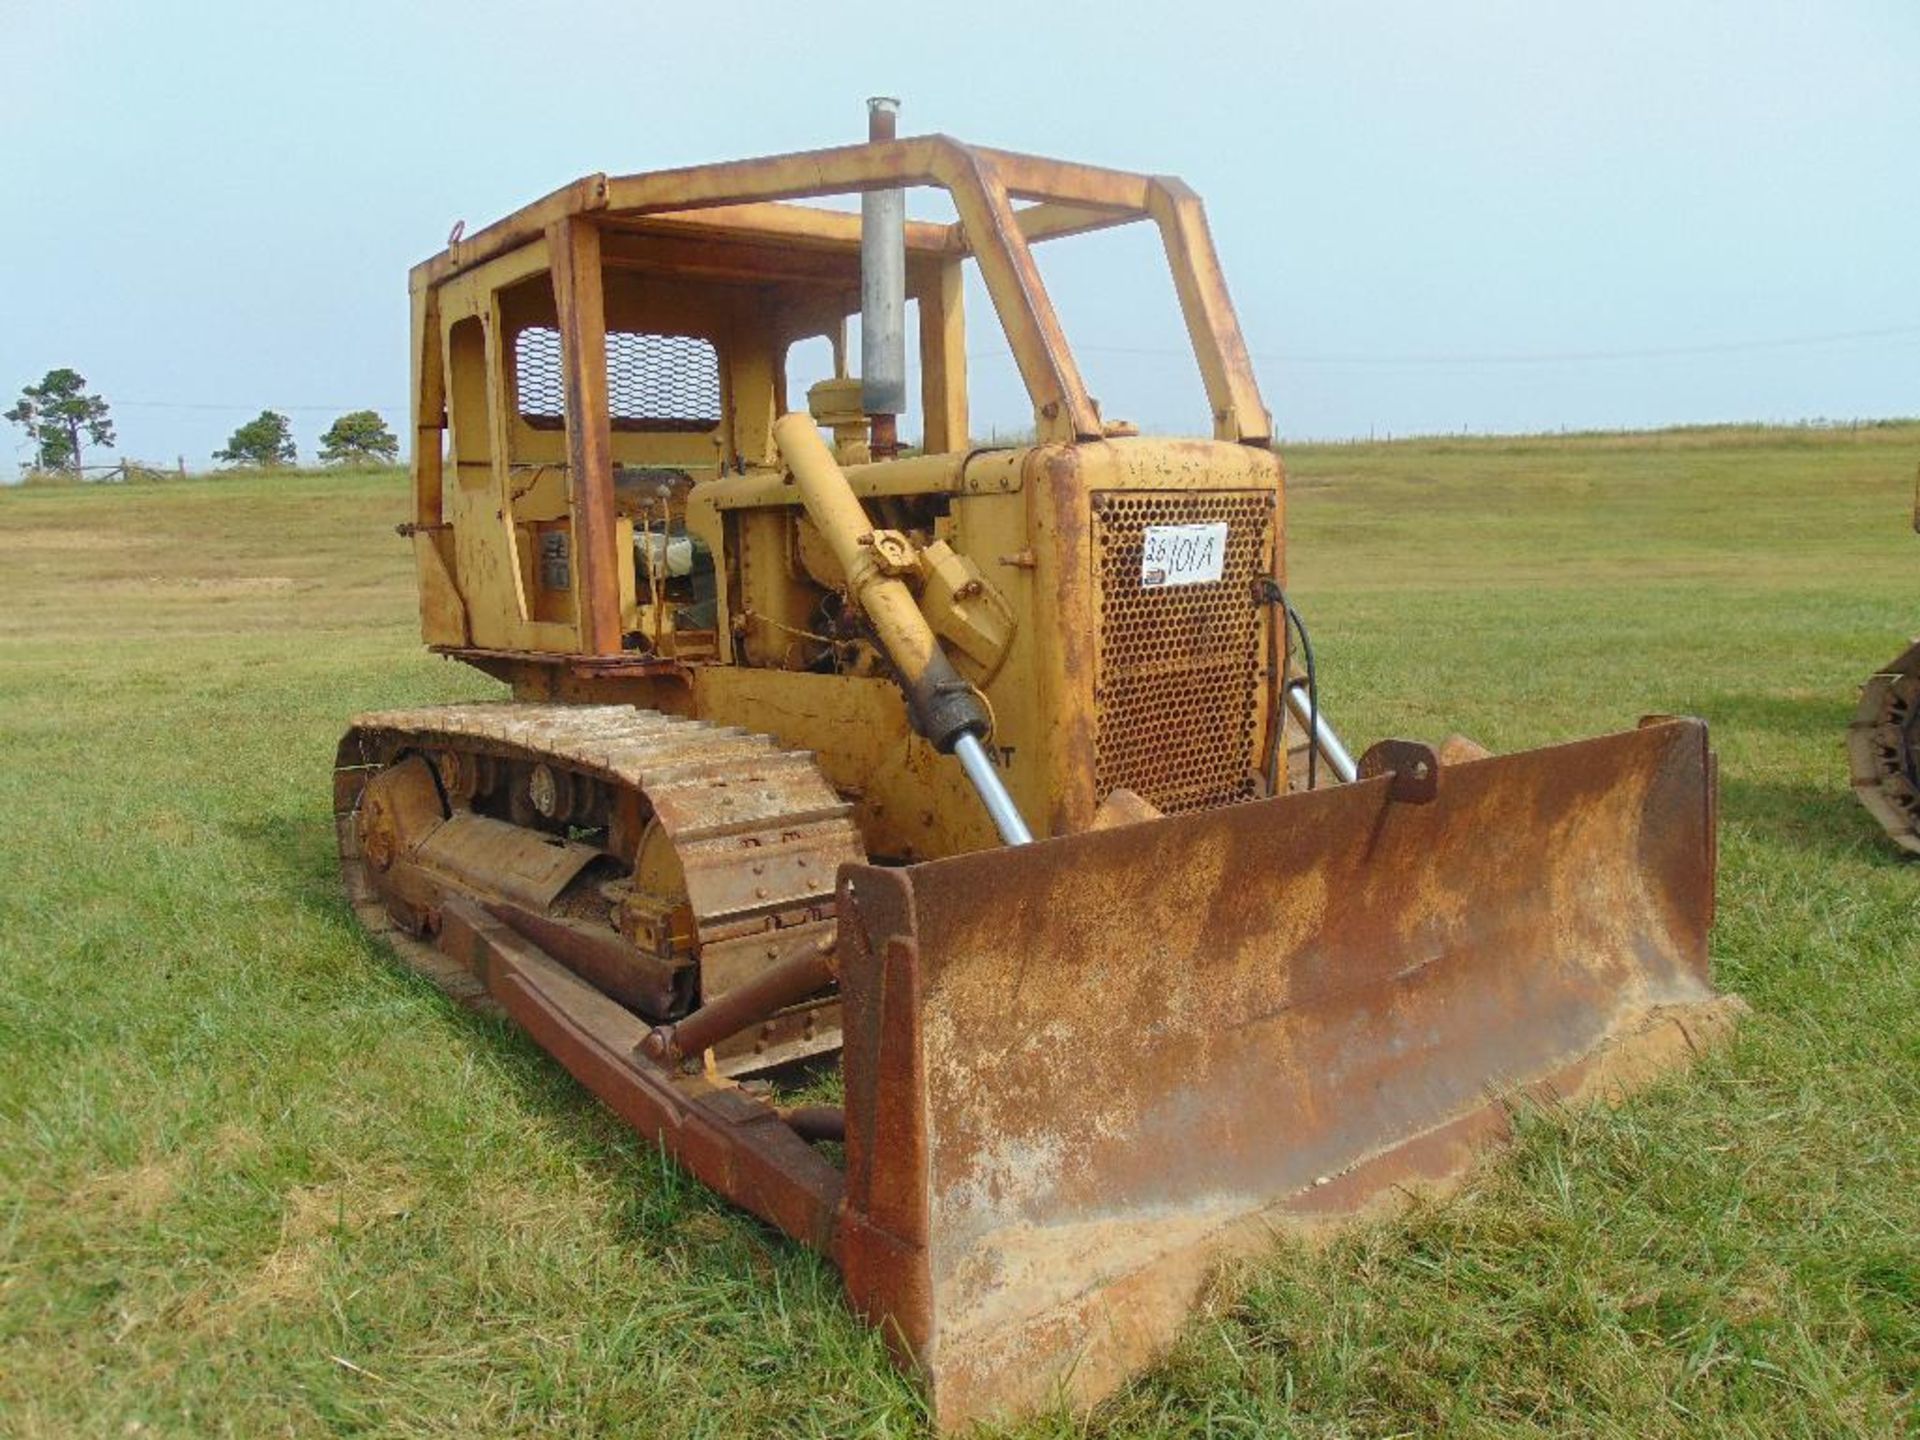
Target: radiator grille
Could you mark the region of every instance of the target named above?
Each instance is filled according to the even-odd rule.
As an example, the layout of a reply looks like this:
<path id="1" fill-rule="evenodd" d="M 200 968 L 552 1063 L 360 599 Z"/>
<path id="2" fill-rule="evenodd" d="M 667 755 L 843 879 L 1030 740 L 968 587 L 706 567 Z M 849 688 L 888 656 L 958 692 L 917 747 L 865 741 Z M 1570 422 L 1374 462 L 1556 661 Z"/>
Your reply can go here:
<path id="1" fill-rule="evenodd" d="M 1263 492 L 1104 492 L 1093 496 L 1094 563 L 1099 596 L 1096 773 L 1099 794 L 1124 785 L 1169 813 L 1202 809 L 1253 797 L 1260 739 L 1254 732 L 1265 616 L 1254 595 L 1254 582 L 1269 563 L 1275 497 Z M 1219 523 L 1228 525 L 1223 575 L 1220 581 L 1155 589 L 1141 585 L 1142 551 L 1147 526 Z"/>

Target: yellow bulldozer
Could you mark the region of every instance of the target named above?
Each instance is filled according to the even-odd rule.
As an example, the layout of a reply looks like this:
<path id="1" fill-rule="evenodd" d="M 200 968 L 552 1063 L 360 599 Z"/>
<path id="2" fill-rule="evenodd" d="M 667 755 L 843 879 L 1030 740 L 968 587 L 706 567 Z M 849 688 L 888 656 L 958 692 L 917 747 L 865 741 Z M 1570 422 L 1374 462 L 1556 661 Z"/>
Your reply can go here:
<path id="1" fill-rule="evenodd" d="M 1321 709 L 1305 628 L 1285 589 L 1283 468 L 1198 197 L 1180 181 L 896 134 L 892 102 L 873 101 L 864 144 L 622 177 L 593 174 L 449 245 L 412 271 L 413 545 L 425 643 L 510 685 L 511 699 L 358 716 L 340 744 L 334 794 L 345 886 L 362 920 L 455 997 L 509 1014 L 619 1115 L 704 1182 L 838 1266 L 853 1304 L 925 1384 L 937 1426 L 1100 1398 L 1165 1346 L 1220 1256 L 1268 1244 L 1276 1226 L 1345 1216 L 1410 1184 L 1445 1182 L 1504 1131 L 1515 1096 L 1571 1098 L 1647 1076 L 1705 1044 L 1731 1013 L 1708 976 L 1716 842 L 1713 758 L 1698 720 L 1653 717 L 1616 734 L 1509 755 L 1387 738 L 1354 759 Z M 1207 437 L 1153 438 L 1100 412 L 1035 266 L 1034 248 L 1135 222 L 1158 232 L 1212 422 Z M 1031 400 L 1031 441 L 994 448 L 970 440 L 964 295 L 975 275 Z M 946 194 L 952 221 L 908 220 L 903 196 L 917 186 Z M 803 395 L 789 362 L 803 344 L 832 365 Z"/>
<path id="2" fill-rule="evenodd" d="M 1920 639 L 1916 639 L 1904 652 L 1865 681 L 1847 736 L 1851 782 L 1857 796 L 1897 845 L 1908 852 L 1920 853 Z M 1920 533 L 1920 475 L 1916 475 L 1913 526 Z"/>

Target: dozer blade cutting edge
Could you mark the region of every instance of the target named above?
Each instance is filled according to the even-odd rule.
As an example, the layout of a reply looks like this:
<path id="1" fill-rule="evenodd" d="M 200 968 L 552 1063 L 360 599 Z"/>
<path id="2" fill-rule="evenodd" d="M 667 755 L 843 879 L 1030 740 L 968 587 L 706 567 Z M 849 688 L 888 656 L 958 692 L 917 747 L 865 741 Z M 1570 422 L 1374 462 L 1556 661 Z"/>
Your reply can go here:
<path id="1" fill-rule="evenodd" d="M 1715 995 L 1707 970 L 1714 873 L 1714 783 L 1704 724 L 1678 719 L 1580 742 L 1445 767 L 1412 784 L 1406 774 L 904 868 L 844 867 L 839 890 L 847 1097 L 846 1202 L 835 1248 L 853 1297 L 925 1374 L 939 1426 L 1108 1393 L 1170 1340 L 1218 1258 L 1260 1246 L 1277 1223 L 1353 1212 L 1392 1186 L 1447 1180 L 1505 1128 L 1508 1096 L 1578 1097 L 1676 1064 L 1723 1027 L 1740 1002 Z"/>

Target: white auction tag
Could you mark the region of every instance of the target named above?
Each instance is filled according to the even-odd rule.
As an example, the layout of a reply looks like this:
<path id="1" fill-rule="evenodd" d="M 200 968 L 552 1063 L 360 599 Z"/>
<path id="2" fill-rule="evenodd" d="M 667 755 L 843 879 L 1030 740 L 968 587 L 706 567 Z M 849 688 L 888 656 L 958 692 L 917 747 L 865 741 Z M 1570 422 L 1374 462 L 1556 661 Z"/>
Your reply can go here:
<path id="1" fill-rule="evenodd" d="M 1219 581 L 1223 574 L 1228 527 L 1225 522 L 1198 524 L 1147 526 L 1144 531 L 1141 577 L 1141 588 L 1161 588 Z"/>

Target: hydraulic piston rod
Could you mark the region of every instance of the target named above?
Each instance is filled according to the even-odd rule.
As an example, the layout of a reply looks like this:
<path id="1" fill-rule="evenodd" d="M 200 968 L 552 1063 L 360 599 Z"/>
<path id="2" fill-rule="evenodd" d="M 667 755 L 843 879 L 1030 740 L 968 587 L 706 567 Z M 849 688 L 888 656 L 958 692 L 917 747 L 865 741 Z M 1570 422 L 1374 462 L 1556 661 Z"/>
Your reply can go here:
<path id="1" fill-rule="evenodd" d="M 1291 685 L 1286 690 L 1288 705 L 1302 726 L 1311 729 L 1311 741 L 1342 783 L 1351 783 L 1356 779 L 1357 769 L 1355 761 L 1321 712 L 1313 707 L 1301 686 Z"/>
<path id="2" fill-rule="evenodd" d="M 984 747 L 976 736 L 966 732 L 956 742 L 954 751 L 992 818 L 1003 842 L 1010 846 L 1030 844 L 1033 838 L 1017 808 L 1002 783 Z"/>

